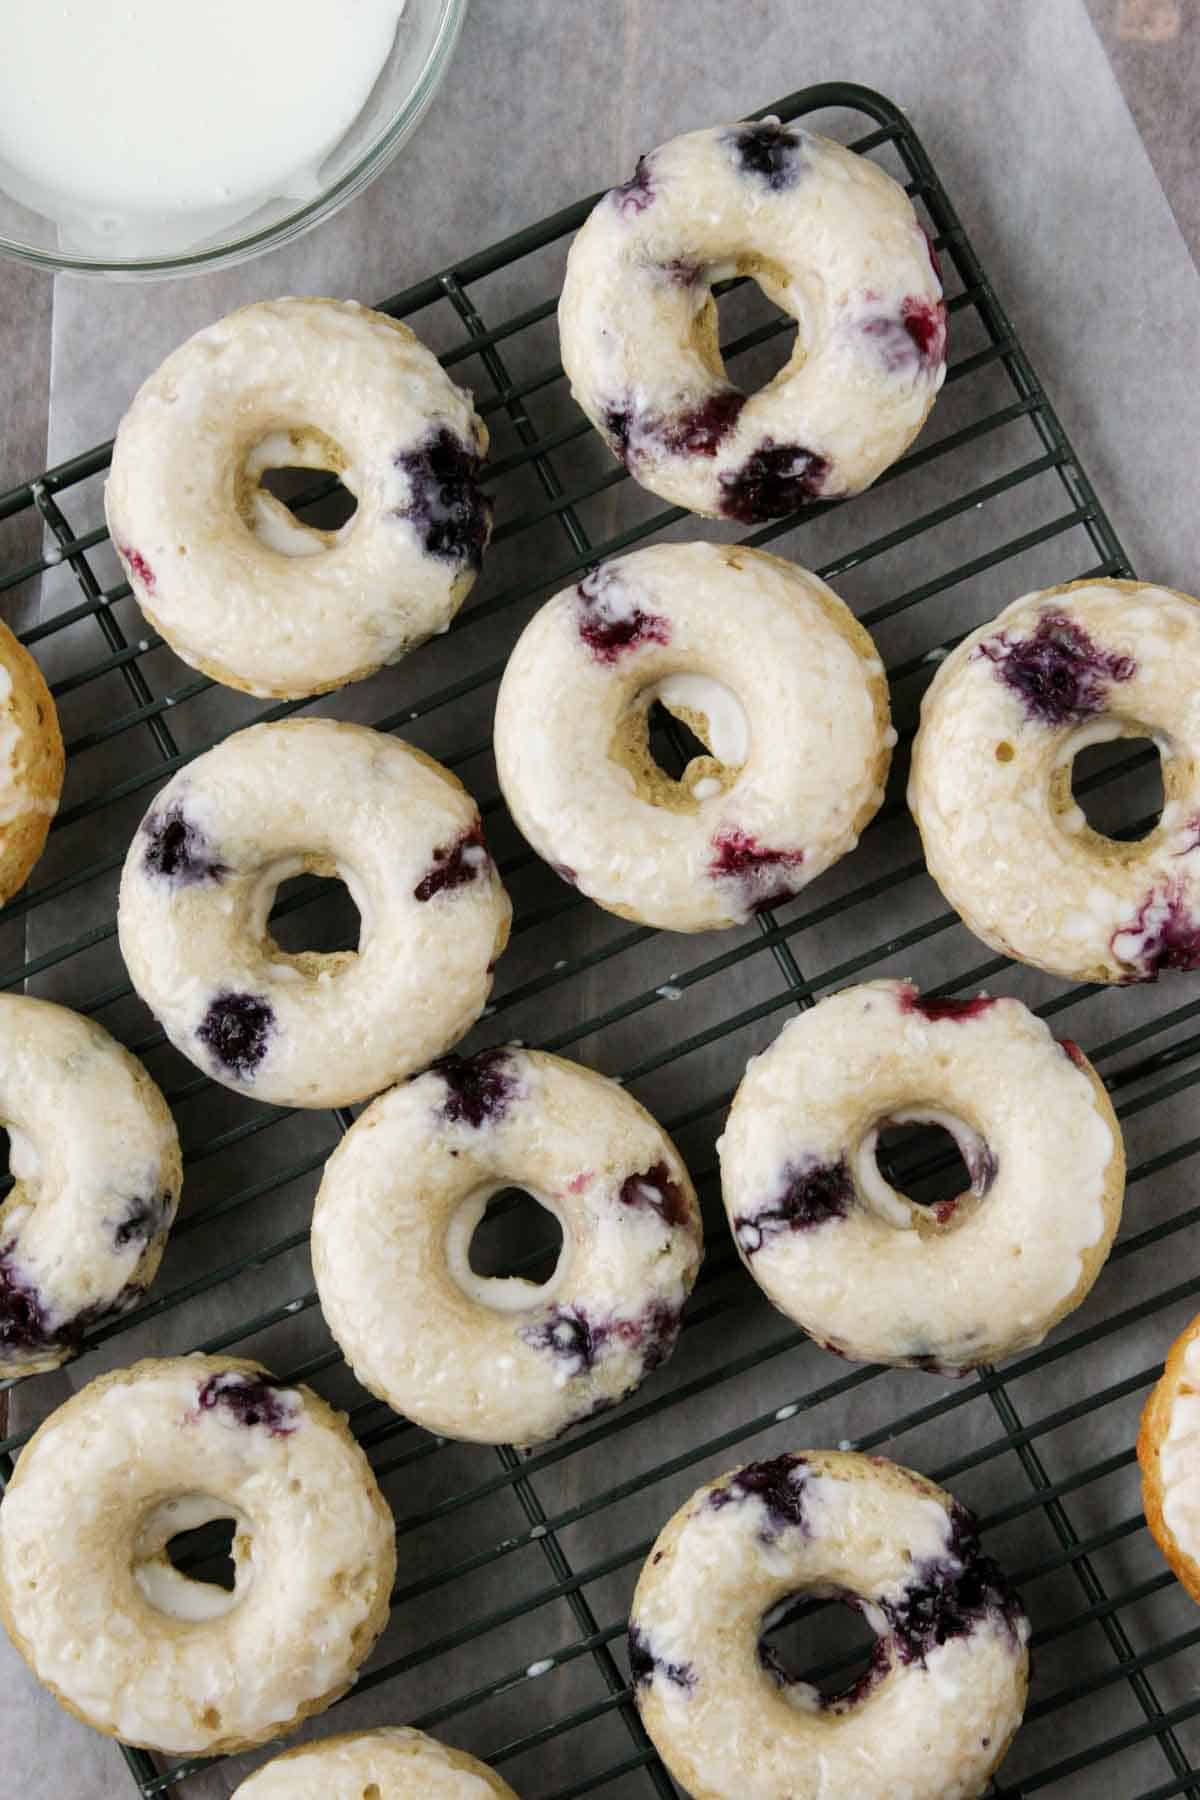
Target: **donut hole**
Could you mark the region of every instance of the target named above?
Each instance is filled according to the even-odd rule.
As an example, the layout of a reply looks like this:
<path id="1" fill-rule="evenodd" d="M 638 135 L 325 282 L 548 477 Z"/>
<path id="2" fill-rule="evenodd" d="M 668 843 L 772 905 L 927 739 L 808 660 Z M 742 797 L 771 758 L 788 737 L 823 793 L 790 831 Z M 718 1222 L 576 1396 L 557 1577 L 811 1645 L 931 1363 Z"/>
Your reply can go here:
<path id="1" fill-rule="evenodd" d="M 169 1539 L 164 1548 L 167 1559 L 178 1572 L 194 1582 L 211 1585 L 232 1593 L 236 1586 L 236 1565 L 231 1553 L 238 1526 L 233 1518 L 214 1519 L 201 1526 L 181 1531 Z"/>
<path id="2" fill-rule="evenodd" d="M 358 499 L 342 482 L 333 470 L 317 472 L 309 468 L 286 466 L 265 470 L 259 479 L 259 486 L 284 504 L 300 525 L 316 530 L 337 532 L 354 516 L 358 506 Z"/>
<path id="3" fill-rule="evenodd" d="M 781 269 L 773 277 L 766 268 L 746 258 L 740 274 L 729 281 L 720 281 L 709 290 L 717 313 L 717 331 L 723 368 L 727 357 L 735 366 L 737 385 L 748 394 L 759 392 L 789 367 L 797 346 L 797 321 L 778 306 L 770 296 L 770 286 L 786 287 L 786 277 Z"/>
<path id="4" fill-rule="evenodd" d="M 652 804 L 677 812 L 692 812 L 706 801 L 717 797 L 735 781 L 750 751 L 750 720 L 737 695 L 721 681 L 707 674 L 682 670 L 664 677 L 637 694 L 619 723 L 608 754 L 632 774 L 636 793 Z"/>
<path id="5" fill-rule="evenodd" d="M 660 699 L 655 698 L 651 703 L 647 718 L 647 740 L 650 753 L 658 767 L 674 781 L 681 782 L 690 763 L 696 758 L 707 758 L 712 755 L 709 746 L 684 718 L 678 717 L 667 708 Z"/>
<path id="6" fill-rule="evenodd" d="M 305 872 L 282 881 L 276 889 L 269 920 L 271 937 L 280 950 L 291 957 L 307 954 L 330 955 L 359 950 L 362 931 L 361 914 L 345 881 L 335 875 L 321 875 Z"/>
<path id="7" fill-rule="evenodd" d="M 959 1143 L 949 1129 L 937 1123 L 883 1121 L 879 1127 L 875 1147 L 875 1160 L 882 1178 L 915 1205 L 927 1209 L 944 1208 L 975 1188 L 976 1184 Z"/>
<path id="8" fill-rule="evenodd" d="M 839 1593 L 827 1598 L 799 1595 L 787 1597 L 770 1610 L 763 1621 L 758 1642 L 758 1661 L 770 1679 L 782 1689 L 801 1681 L 815 1688 L 826 1701 L 849 1697 L 859 1684 L 866 1688 L 876 1664 L 876 1639 L 853 1596 Z"/>
<path id="9" fill-rule="evenodd" d="M 541 1201 L 524 1189 L 509 1186 L 491 1195 L 469 1241 L 468 1262 L 472 1274 L 486 1281 L 519 1277 L 540 1285 L 551 1279 L 562 1251 L 563 1233 L 559 1220 Z"/>
<path id="10" fill-rule="evenodd" d="M 1084 745 L 1073 758 L 1070 781 L 1071 796 L 1093 832 L 1111 840 L 1138 842 L 1150 835 L 1159 825 L 1164 805 L 1164 777 L 1160 747 L 1147 736 L 1123 737 Z"/>
<path id="11" fill-rule="evenodd" d="M 348 459 L 338 443 L 314 426 L 272 430 L 247 448 L 235 487 L 237 509 L 248 530 L 269 549 L 288 557 L 312 557 L 334 547 L 357 511 L 357 496 L 342 478 L 349 473 Z"/>

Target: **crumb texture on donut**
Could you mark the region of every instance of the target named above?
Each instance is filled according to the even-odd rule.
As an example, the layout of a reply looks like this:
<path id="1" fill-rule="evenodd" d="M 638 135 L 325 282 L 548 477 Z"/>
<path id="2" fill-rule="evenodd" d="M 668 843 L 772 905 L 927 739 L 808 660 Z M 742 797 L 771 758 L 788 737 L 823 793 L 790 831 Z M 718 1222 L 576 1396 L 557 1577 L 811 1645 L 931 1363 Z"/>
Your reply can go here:
<path id="1" fill-rule="evenodd" d="M 494 964 L 506 944 L 512 909 L 485 842 L 478 807 L 456 778 L 431 759 L 387 734 L 323 718 L 265 723 L 234 734 L 181 770 L 151 805 L 129 849 L 122 878 L 118 920 L 121 947 L 135 986 L 179 1050 L 218 1081 L 267 1102 L 306 1107 L 351 1104 L 444 1052 L 470 1028 L 488 1001 Z M 267 923 L 279 884 L 302 873 L 343 879 L 362 922 L 357 947 L 330 952 L 284 952 Z"/>
<path id="2" fill-rule="evenodd" d="M 218 1754 L 252 1747 L 284 1733 L 346 1691 L 385 1624 L 395 1570 L 394 1525 L 363 1454 L 339 1415 L 307 1388 L 286 1388 L 255 1363 L 228 1357 L 192 1356 L 148 1361 L 99 1377 L 52 1414 L 24 1448 L 0 1509 L 0 1617 L 32 1670 L 68 1709 L 97 1729 L 132 1744 L 172 1754 Z M 173 1535 L 225 1517 L 235 1522 L 233 1594 L 183 1574 L 169 1561 L 166 1547 Z"/>
<path id="3" fill-rule="evenodd" d="M 665 929 L 692 932 L 736 925 L 793 897 L 851 849 L 881 803 L 894 739 L 883 668 L 870 637 L 833 591 L 809 572 L 762 552 L 700 543 L 655 545 L 604 564 L 547 603 L 526 627 L 504 672 L 497 703 L 495 742 L 498 774 L 513 818 L 534 848 L 593 900 L 617 914 Z M 674 778 L 658 765 L 650 749 L 651 712 L 658 705 L 689 727 L 707 748 Z"/>
<path id="4" fill-rule="evenodd" d="M 6 625 L 0 624 L 0 905 L 21 889 L 42 851 L 59 802 L 65 772 L 65 755 L 55 704 L 37 663 Z"/>
<path id="5" fill-rule="evenodd" d="M 466 1752 L 445 1745 L 419 1731 L 405 1727 L 386 1727 L 337 1735 L 285 1752 L 238 1786 L 232 1800 L 367 1800 L 470 1800 L 517 1800 L 512 1789 L 488 1766 Z"/>
<path id="6" fill-rule="evenodd" d="M 1142 582 L 1086 580 L 1024 596 L 965 639 L 940 666 L 923 700 L 908 794 L 931 874 L 970 929 L 995 949 L 1071 980 L 1124 983 L 1200 966 L 1200 724 L 1194 700 L 1200 684 L 1200 606 L 1190 597 Z M 1095 831 L 1072 796 L 1073 757 L 1093 743 L 1151 737 L 1162 758 L 1164 802 L 1159 822 L 1142 838 L 1116 841 Z"/>
<path id="7" fill-rule="evenodd" d="M 13 1186 L 0 1204 L 0 1378 L 11 1379 L 56 1368 L 77 1354 L 85 1330 L 138 1304 L 155 1276 L 178 1205 L 183 1177 L 178 1134 L 165 1100 L 141 1064 L 96 1023 L 56 1004 L 26 996 L 0 994 L 0 1118 L 9 1134 Z"/>
<path id="8" fill-rule="evenodd" d="M 504 1046 L 467 1058 L 452 1056 L 375 1101 L 343 1138 L 326 1166 L 314 1213 L 311 1254 L 325 1320 L 362 1383 L 400 1412 L 441 1435 L 489 1443 L 542 1441 L 622 1400 L 671 1355 L 703 1251 L 699 1207 L 685 1166 L 663 1129 L 616 1083 L 559 1057 Z M 541 1284 L 519 1275 L 490 1279 L 474 1273 L 470 1242 L 492 1196 L 510 1186 L 525 1189 L 559 1220 L 564 1240 L 554 1272 Z"/>
<path id="9" fill-rule="evenodd" d="M 844 989 L 787 1023 L 774 1042 L 748 1065 L 719 1145 L 723 1199 L 739 1255 L 774 1304 L 826 1347 L 857 1359 L 956 1372 L 1028 1349 L 1084 1298 L 1100 1272 L 1119 1223 L 1125 1184 L 1121 1132 L 1103 1085 L 1076 1044 L 1065 1046 L 1017 999 L 983 995 L 964 1000 L 924 997 L 908 982 L 887 979 Z M 937 1124 L 955 1137 L 971 1184 L 959 1195 L 924 1208 L 893 1188 L 876 1160 L 879 1131 L 885 1123 Z"/>
<path id="10" fill-rule="evenodd" d="M 1166 1560 L 1193 1599 L 1200 1605 L 1200 1316 L 1179 1335 L 1169 1352 L 1163 1374 L 1145 1406 L 1137 1445 L 1145 1517 Z"/>
<path id="11" fill-rule="evenodd" d="M 641 158 L 633 179 L 600 200 L 571 246 L 559 309 L 563 363 L 576 401 L 637 480 L 661 497 L 701 515 L 753 523 L 779 516 L 814 498 L 837 498 L 863 490 L 904 451 L 921 427 L 946 376 L 946 314 L 936 260 L 905 191 L 877 165 L 825 138 L 771 119 L 688 133 Z M 747 397 L 732 384 L 721 359 L 713 284 L 736 275 L 750 276 L 800 327 L 790 362 L 760 392 Z"/>
<path id="12" fill-rule="evenodd" d="M 630 1614 L 629 1656 L 635 1696 L 647 1730 L 672 1774 L 696 1800 L 770 1800 L 782 1793 L 801 1800 L 974 1800 L 1000 1762 L 1021 1720 L 1027 1689 L 1029 1628 L 1021 1603 L 1001 1571 L 982 1550 L 974 1520 L 964 1507 L 923 1477 L 880 1458 L 806 1449 L 751 1463 L 702 1487 L 665 1525 L 641 1573 Z M 807 1595 L 837 1599 L 861 1611 L 878 1637 L 868 1668 L 845 1692 L 827 1697 L 783 1666 L 763 1633 Z"/>
<path id="13" fill-rule="evenodd" d="M 247 305 L 187 340 L 146 380 L 118 429 L 105 501 L 109 528 L 135 597 L 148 619 L 183 660 L 228 685 L 262 696 L 296 698 L 331 690 L 395 661 L 448 625 L 474 583 L 491 531 L 492 507 L 480 484 L 489 435 L 468 394 L 454 384 L 407 326 L 350 301 L 287 298 Z M 330 471 L 358 502 L 354 513 L 336 532 L 312 529 L 261 483 L 265 472 L 282 467 Z"/>

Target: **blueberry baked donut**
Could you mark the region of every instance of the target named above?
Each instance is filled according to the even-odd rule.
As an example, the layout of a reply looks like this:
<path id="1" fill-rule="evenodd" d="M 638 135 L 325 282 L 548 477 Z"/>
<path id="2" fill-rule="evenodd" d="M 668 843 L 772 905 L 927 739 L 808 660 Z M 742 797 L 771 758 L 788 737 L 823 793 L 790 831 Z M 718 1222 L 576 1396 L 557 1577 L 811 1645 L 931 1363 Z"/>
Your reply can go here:
<path id="1" fill-rule="evenodd" d="M 474 583 L 490 532 L 491 509 L 478 484 L 489 436 L 467 393 L 455 385 L 407 326 L 349 301 L 286 298 L 246 306 L 190 338 L 145 382 L 119 426 L 106 493 L 108 527 L 135 597 L 146 616 L 183 660 L 226 684 L 262 696 L 305 697 L 363 678 L 446 628 Z M 282 467 L 332 471 L 357 501 L 357 510 L 337 532 L 309 528 L 261 484 L 265 472 Z"/>
<path id="2" fill-rule="evenodd" d="M 571 246 L 559 309 L 562 360 L 576 401 L 642 486 L 691 512 L 750 523 L 780 516 L 813 497 L 833 499 L 862 491 L 899 457 L 920 429 L 946 376 L 946 316 L 936 259 L 902 186 L 866 158 L 795 126 L 768 119 L 688 133 L 641 158 L 633 178 L 601 199 Z M 747 397 L 730 382 L 721 357 L 713 283 L 735 276 L 750 276 L 799 329 L 789 363 L 760 392 Z"/>
<path id="3" fill-rule="evenodd" d="M 178 1204 L 182 1179 L 179 1143 L 172 1116 L 159 1090 L 140 1063 L 94 1022 L 55 1004 L 26 996 L 0 994 L 0 1119 L 9 1135 L 13 1186 L 0 1205 L 0 1378 L 10 1379 L 56 1368 L 77 1353 L 83 1328 L 137 1304 L 157 1271 Z"/>
<path id="4" fill-rule="evenodd" d="M 368 1800 L 460 1800 L 516 1800 L 513 1790 L 482 1762 L 461 1750 L 453 1749 L 412 1728 L 386 1727 L 330 1737 L 283 1753 L 239 1786 L 232 1800 Z"/>
<path id="5" fill-rule="evenodd" d="M 883 980 L 842 990 L 790 1021 L 767 1051 L 752 1060 L 735 1098 L 719 1148 L 724 1203 L 740 1257 L 772 1302 L 825 1346 L 854 1359 L 956 1372 L 1030 1348 L 1086 1296 L 1106 1258 L 1122 1214 L 1124 1158 L 1120 1129 L 1103 1085 L 1076 1044 L 1056 1041 L 1044 1023 L 1014 998 L 926 999 L 905 981 Z M 971 1178 L 967 1192 L 933 1207 L 918 1206 L 884 1179 L 875 1158 L 879 1129 L 888 1122 L 935 1123 L 954 1135 Z"/>
<path id="6" fill-rule="evenodd" d="M 372 1094 L 454 1044 L 479 1017 L 491 987 L 491 970 L 507 939 L 512 908 L 486 848 L 477 806 L 456 778 L 429 757 L 385 733 L 322 718 L 259 724 L 231 736 L 179 772 L 154 801 L 131 844 L 121 881 L 119 940 L 133 983 L 179 1050 L 215 1079 L 241 1092 L 275 1104 L 311 1107 L 350 1104 Z M 303 872 L 343 879 L 363 920 L 357 950 L 286 953 L 269 934 L 268 917 L 279 883 Z"/>
<path id="7" fill-rule="evenodd" d="M 997 1564 L 982 1554 L 974 1521 L 965 1508 L 924 1477 L 877 1457 L 808 1450 L 746 1465 L 700 1488 L 663 1529 L 637 1583 L 629 1629 L 630 1666 L 641 1719 L 670 1772 L 696 1800 L 969 1800 L 981 1793 L 1020 1724 L 1027 1694 L 1029 1622 Z M 831 1698 L 785 1671 L 761 1635 L 804 1595 L 836 1598 L 861 1612 L 878 1636 L 868 1670 L 846 1691 Z"/>
<path id="8" fill-rule="evenodd" d="M 65 769 L 64 749 L 54 701 L 35 660 L 7 627 L 0 623 L 0 905 L 20 890 L 43 850 L 53 816 L 57 811 Z"/>
<path id="9" fill-rule="evenodd" d="M 50 1415 L 22 1452 L 0 1508 L 0 1617 L 32 1671 L 68 1709 L 97 1729 L 135 1745 L 175 1754 L 215 1754 L 253 1747 L 287 1731 L 346 1692 L 386 1622 L 395 1569 L 394 1524 L 364 1455 L 339 1415 L 307 1388 L 286 1388 L 254 1363 L 227 1357 L 190 1356 L 148 1361 L 101 1376 Z M 235 1522 L 233 1592 L 186 1575 L 171 1563 L 166 1547 L 177 1534 L 223 1518 Z"/>
<path id="10" fill-rule="evenodd" d="M 1143 1504 L 1147 1522 L 1168 1564 L 1194 1601 L 1200 1602 L 1200 1316 L 1181 1333 L 1170 1350 L 1162 1377 L 1153 1389 L 1143 1414 L 1137 1446 L 1141 1474 Z"/>
<path id="11" fill-rule="evenodd" d="M 505 670 L 496 706 L 495 749 L 500 781 L 513 818 L 535 849 L 595 902 L 619 915 L 670 930 L 694 932 L 738 924 L 799 892 L 852 847 L 881 802 L 895 734 L 890 724 L 887 683 L 874 644 L 843 602 L 815 575 L 754 549 L 698 543 L 655 545 L 600 566 L 543 606 L 523 632 Z M 649 714 L 656 701 L 692 729 L 708 748 L 674 780 L 655 762 L 648 745 Z"/>
<path id="12" fill-rule="evenodd" d="M 539 1443 L 622 1399 L 670 1355 L 703 1252 L 699 1208 L 686 1169 L 671 1141 L 645 1110 L 615 1082 L 552 1055 L 504 1046 L 466 1059 L 451 1057 L 377 1099 L 346 1133 L 326 1165 L 313 1219 L 312 1258 L 320 1302 L 329 1327 L 362 1384 L 433 1433 L 481 1442 Z M 470 1267 L 470 1241 L 492 1195 L 512 1185 L 528 1191 L 559 1220 L 564 1240 L 554 1273 L 540 1285 L 517 1276 L 485 1279 Z"/>
<path id="13" fill-rule="evenodd" d="M 1200 967 L 1200 720 L 1194 700 L 1200 684 L 1200 604 L 1184 595 L 1145 583 L 1087 579 L 1025 596 L 965 639 L 940 667 L 925 697 L 913 753 L 909 800 L 932 876 L 971 930 L 995 949 L 1074 981 L 1120 983 L 1152 979 L 1162 970 Z M 1137 841 L 1116 841 L 1094 831 L 1072 797 L 1071 762 L 1084 747 L 1110 739 L 1152 737 L 1161 754 L 1164 803 L 1158 826 Z"/>

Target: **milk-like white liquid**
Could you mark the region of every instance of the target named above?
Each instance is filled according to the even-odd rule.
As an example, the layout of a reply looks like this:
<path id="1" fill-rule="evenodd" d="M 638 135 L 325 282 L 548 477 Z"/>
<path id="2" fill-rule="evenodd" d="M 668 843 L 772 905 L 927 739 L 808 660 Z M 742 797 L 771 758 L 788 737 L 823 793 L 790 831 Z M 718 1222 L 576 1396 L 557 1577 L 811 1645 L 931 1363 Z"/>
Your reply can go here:
<path id="1" fill-rule="evenodd" d="M 137 254 L 144 240 L 187 242 L 248 215 L 270 198 L 307 198 L 315 191 L 321 160 L 356 120 L 392 48 L 404 0 L 0 0 L 0 188 L 61 224 L 64 236 L 94 249 Z"/>

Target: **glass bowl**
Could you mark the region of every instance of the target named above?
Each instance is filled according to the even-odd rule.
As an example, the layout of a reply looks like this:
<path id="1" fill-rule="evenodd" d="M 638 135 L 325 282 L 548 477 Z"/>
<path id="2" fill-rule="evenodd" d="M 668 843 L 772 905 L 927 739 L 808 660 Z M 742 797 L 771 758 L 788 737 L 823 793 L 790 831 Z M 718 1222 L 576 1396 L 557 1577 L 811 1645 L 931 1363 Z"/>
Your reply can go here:
<path id="1" fill-rule="evenodd" d="M 83 236 L 37 210 L 37 194 L 27 187 L 18 195 L 19 182 L 0 165 L 0 252 L 42 269 L 129 279 L 195 273 L 242 261 L 290 241 L 342 207 L 380 173 L 417 126 L 447 71 L 466 13 L 468 0 L 406 0 L 391 52 L 360 114 L 345 135 L 323 158 L 315 179 L 301 192 L 284 193 L 233 218 L 210 214 L 134 227 L 126 225 L 109 249 L 98 232 Z"/>

